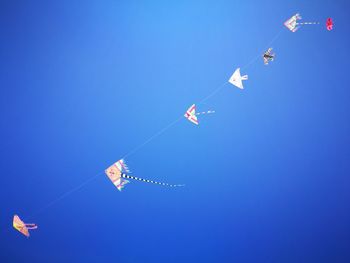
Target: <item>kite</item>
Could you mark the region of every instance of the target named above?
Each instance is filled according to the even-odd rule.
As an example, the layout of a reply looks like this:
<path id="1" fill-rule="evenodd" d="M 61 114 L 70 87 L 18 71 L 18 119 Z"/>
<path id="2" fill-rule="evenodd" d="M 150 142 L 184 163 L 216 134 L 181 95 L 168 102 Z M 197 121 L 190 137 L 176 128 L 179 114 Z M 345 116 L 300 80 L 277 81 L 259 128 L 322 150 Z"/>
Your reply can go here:
<path id="1" fill-rule="evenodd" d="M 29 230 L 33 230 L 38 228 L 36 224 L 32 224 L 25 223 L 16 215 L 14 215 L 13 220 L 13 227 L 24 235 L 28 237 L 30 236 L 29 231 Z"/>
<path id="2" fill-rule="evenodd" d="M 128 168 L 123 159 L 121 159 L 106 169 L 105 172 L 108 177 L 113 183 L 117 188 L 120 192 L 129 181 L 125 179 L 131 179 L 140 181 L 148 183 L 156 184 L 164 186 L 175 187 L 184 186 L 182 185 L 174 185 L 166 183 L 162 183 L 151 180 L 139 178 L 137 177 L 128 175 L 127 172 L 130 172 Z"/>
<path id="3" fill-rule="evenodd" d="M 197 115 L 206 114 L 216 113 L 214 112 L 216 111 L 211 111 L 196 113 L 196 106 L 194 103 L 192 106 L 188 108 L 188 109 L 184 115 L 188 120 L 197 125 L 199 124 L 198 120 Z"/>
<path id="4" fill-rule="evenodd" d="M 124 160 L 119 160 L 119 161 L 115 163 L 111 166 L 105 170 L 106 173 L 109 178 L 117 188 L 120 192 L 122 190 L 129 181 L 124 179 L 122 176 L 123 173 L 129 172 L 128 168 L 124 162 Z"/>
<path id="5" fill-rule="evenodd" d="M 326 27 L 328 31 L 331 31 L 333 28 L 333 24 L 334 26 L 333 21 L 331 18 L 328 18 L 326 22 Z"/>
<path id="6" fill-rule="evenodd" d="M 298 30 L 301 25 L 310 25 L 319 24 L 319 22 L 299 22 L 301 23 L 297 22 L 303 18 L 297 13 L 286 21 L 285 22 L 284 24 L 290 31 L 295 32 Z"/>
<path id="7" fill-rule="evenodd" d="M 229 82 L 235 86 L 241 89 L 243 89 L 243 87 L 242 80 L 246 80 L 248 79 L 248 75 L 241 76 L 240 72 L 240 68 L 237 68 L 231 77 L 230 76 Z"/>
<path id="8" fill-rule="evenodd" d="M 274 60 L 275 55 L 276 54 L 272 53 L 272 48 L 269 48 L 263 55 L 264 64 L 267 65 L 268 65 L 269 62 Z"/>

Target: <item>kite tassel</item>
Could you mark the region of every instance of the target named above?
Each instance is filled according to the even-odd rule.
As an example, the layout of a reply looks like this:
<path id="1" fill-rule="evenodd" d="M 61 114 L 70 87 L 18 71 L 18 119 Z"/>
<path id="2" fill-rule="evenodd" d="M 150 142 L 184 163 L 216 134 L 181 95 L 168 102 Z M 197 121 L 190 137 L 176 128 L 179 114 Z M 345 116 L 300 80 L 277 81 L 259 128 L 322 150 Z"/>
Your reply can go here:
<path id="1" fill-rule="evenodd" d="M 121 161 L 120 159 L 120 163 L 123 168 L 126 172 L 130 173 L 130 171 L 127 165 L 124 160 L 123 158 Z"/>
<path id="2" fill-rule="evenodd" d="M 29 229 L 37 229 L 38 228 L 36 224 L 32 224 L 28 223 L 29 224 L 25 224 L 26 228 Z"/>

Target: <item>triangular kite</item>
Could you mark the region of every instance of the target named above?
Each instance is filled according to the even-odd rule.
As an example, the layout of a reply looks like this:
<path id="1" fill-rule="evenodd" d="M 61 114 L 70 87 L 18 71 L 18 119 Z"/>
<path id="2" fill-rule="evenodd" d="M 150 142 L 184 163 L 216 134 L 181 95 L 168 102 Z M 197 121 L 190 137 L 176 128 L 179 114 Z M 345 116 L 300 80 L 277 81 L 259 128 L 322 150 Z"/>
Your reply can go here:
<path id="1" fill-rule="evenodd" d="M 241 89 L 243 89 L 243 85 L 242 80 L 246 80 L 248 79 L 248 75 L 241 76 L 240 72 L 240 68 L 237 68 L 231 77 L 230 76 L 229 82 L 235 86 Z"/>

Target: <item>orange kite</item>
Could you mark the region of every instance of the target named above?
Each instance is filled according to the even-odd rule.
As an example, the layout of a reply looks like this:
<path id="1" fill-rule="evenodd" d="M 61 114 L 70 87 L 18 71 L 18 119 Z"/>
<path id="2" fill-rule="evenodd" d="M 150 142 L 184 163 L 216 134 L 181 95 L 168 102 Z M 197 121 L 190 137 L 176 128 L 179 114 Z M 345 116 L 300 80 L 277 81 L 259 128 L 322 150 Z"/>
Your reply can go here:
<path id="1" fill-rule="evenodd" d="M 17 215 L 14 215 L 13 220 L 13 227 L 24 235 L 28 237 L 30 236 L 29 231 L 29 230 L 36 229 L 37 229 L 37 225 L 35 224 L 24 223 Z"/>

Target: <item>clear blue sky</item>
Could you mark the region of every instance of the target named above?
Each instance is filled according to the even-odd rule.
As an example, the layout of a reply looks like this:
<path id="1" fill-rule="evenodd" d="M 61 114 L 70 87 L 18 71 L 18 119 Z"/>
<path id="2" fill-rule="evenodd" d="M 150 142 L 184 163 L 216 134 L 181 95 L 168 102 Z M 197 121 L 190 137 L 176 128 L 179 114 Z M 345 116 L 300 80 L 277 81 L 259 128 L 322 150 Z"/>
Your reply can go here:
<path id="1" fill-rule="evenodd" d="M 2 0 L 0 4 L 1 64 L 0 86 L 1 156 L 0 225 L 0 262 L 119 262 L 123 263 L 188 262 L 284 262 L 350 262 L 350 138 L 350 95 L 348 82 L 350 59 L 349 3 L 345 1 L 239 1 L 227 0 L 205 1 L 27 1 Z M 213 109 L 216 115 L 202 116 L 198 127 L 183 119 L 126 159 L 133 175 L 171 183 L 185 183 L 187 187 L 174 189 L 132 181 L 122 192 L 118 191 L 103 173 L 104 169 L 119 159 L 177 118 L 193 103 L 197 103 L 228 79 L 236 67 L 242 67 L 242 73 L 250 75 L 243 91 L 228 85 L 198 107 L 199 111 Z M 15 213 L 27 221 L 37 223 L 39 227 L 28 240 L 12 228 L 12 218 Z M 321 25 L 303 27 L 294 34 L 283 27 L 283 21 L 299 11 L 305 21 L 320 21 Z M 252 63 L 278 34 L 272 45 L 276 53 L 276 61 L 265 67 L 260 58 Z M 97 178 L 53 205 L 52 201 L 99 173 Z M 335 29 L 329 33 L 323 25 L 328 17 L 334 18 Z"/>

